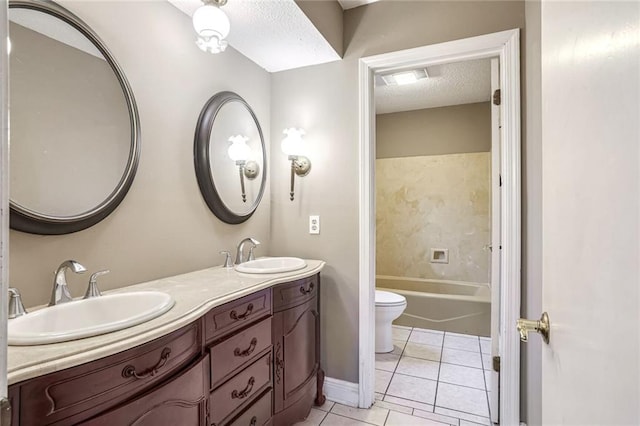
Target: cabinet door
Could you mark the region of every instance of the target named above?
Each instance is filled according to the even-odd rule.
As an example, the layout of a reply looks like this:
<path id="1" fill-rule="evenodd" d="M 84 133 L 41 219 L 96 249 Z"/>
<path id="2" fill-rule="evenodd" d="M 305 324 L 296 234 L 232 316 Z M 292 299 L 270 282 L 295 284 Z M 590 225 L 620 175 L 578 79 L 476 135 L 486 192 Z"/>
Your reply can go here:
<path id="1" fill-rule="evenodd" d="M 208 389 L 205 378 L 208 378 L 209 358 L 206 356 L 194 365 L 166 383 L 136 399 L 99 416 L 81 424 L 85 426 L 123 426 L 127 425 L 146 426 L 197 426 L 206 424 L 207 413 L 206 413 Z"/>
<path id="2" fill-rule="evenodd" d="M 316 344 L 317 325 L 319 318 L 317 307 L 317 298 L 315 297 L 301 305 L 273 314 L 273 331 L 275 359 L 275 386 L 274 409 L 276 413 L 290 406 L 302 397 L 308 389 L 310 381 L 315 379 L 318 367 Z"/>

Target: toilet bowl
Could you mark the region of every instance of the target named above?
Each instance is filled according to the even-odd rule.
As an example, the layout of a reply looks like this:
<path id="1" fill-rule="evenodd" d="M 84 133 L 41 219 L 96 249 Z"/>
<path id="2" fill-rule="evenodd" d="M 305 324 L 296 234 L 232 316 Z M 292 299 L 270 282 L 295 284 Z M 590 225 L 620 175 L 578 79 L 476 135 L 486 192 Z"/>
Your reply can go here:
<path id="1" fill-rule="evenodd" d="M 394 347 L 392 337 L 392 321 L 399 317 L 404 311 L 407 305 L 406 298 L 401 295 L 387 291 L 376 290 L 375 295 L 375 353 L 385 353 L 393 351 Z"/>

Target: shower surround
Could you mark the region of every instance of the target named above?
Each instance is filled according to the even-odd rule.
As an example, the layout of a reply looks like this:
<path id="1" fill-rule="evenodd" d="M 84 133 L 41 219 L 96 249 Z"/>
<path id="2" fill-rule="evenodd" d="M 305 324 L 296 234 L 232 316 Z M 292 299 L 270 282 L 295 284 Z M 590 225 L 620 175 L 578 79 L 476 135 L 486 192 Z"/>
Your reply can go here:
<path id="1" fill-rule="evenodd" d="M 489 283 L 490 253 L 488 246 L 491 240 L 490 181 L 491 157 L 489 152 L 376 159 L 376 166 L 376 274 L 404 277 L 431 278 L 482 283 Z M 430 263 L 431 248 L 449 249 L 449 263 Z"/>

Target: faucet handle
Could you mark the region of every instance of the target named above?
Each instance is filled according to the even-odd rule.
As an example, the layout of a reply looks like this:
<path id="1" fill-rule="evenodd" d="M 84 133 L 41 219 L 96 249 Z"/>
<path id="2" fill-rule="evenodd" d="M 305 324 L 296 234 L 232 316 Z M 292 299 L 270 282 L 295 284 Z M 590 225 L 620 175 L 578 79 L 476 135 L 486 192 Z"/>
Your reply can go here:
<path id="1" fill-rule="evenodd" d="M 247 260 L 250 261 L 255 260 L 254 251 L 254 249 L 258 246 L 256 245 L 252 245 L 249 250 L 249 252 Z M 259 246 L 259 243 L 258 244 Z"/>
<path id="2" fill-rule="evenodd" d="M 90 276 L 89 284 L 84 296 L 83 299 L 87 299 L 101 296 L 101 292 L 99 290 L 97 286 L 97 277 L 110 273 L 110 270 L 102 270 L 97 272 L 96 272 Z"/>
<path id="3" fill-rule="evenodd" d="M 229 251 L 220 251 L 219 253 L 223 255 L 225 255 L 225 259 L 223 267 L 226 268 L 231 268 L 233 267 L 233 263 L 231 257 L 231 255 Z"/>
<path id="4" fill-rule="evenodd" d="M 26 314 L 27 312 L 23 305 L 19 291 L 15 288 L 10 287 L 8 290 L 10 296 L 8 310 L 9 308 L 8 318 L 13 319 Z"/>

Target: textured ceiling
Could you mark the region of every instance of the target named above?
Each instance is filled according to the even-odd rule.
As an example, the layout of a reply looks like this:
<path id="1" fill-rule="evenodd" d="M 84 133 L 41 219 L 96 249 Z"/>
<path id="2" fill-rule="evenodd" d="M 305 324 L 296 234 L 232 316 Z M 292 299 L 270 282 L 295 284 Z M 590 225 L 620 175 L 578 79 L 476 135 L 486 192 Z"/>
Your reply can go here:
<path id="1" fill-rule="evenodd" d="M 491 93 L 490 67 L 490 59 L 483 59 L 427 67 L 429 78 L 411 84 L 399 86 L 390 86 L 380 85 L 382 79 L 376 75 L 375 97 L 377 114 L 397 112 L 438 107 L 489 101 Z"/>
<path id="2" fill-rule="evenodd" d="M 338 0 L 343 10 L 351 9 L 359 6 L 364 5 L 378 1 L 379 0 Z"/>
<path id="3" fill-rule="evenodd" d="M 228 39 L 229 44 L 235 49 L 269 72 L 274 72 L 306 66 L 340 60 L 340 57 L 293 0 L 230 0 L 222 9 L 228 16 L 231 22 L 231 29 Z M 167 0 L 189 16 L 203 3 L 199 0 Z"/>

